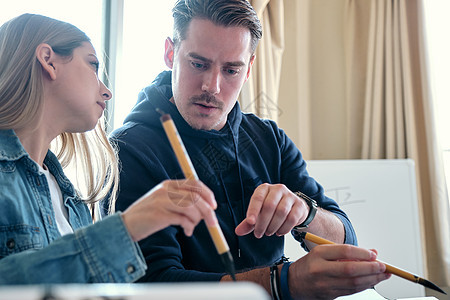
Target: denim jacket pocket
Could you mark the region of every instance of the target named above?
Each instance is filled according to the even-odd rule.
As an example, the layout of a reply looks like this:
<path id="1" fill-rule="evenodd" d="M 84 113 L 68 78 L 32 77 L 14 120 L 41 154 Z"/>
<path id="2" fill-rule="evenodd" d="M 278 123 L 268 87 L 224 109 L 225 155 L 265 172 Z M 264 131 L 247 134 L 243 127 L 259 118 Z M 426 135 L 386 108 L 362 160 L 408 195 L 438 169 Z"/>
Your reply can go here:
<path id="1" fill-rule="evenodd" d="M 0 226 L 0 258 L 2 258 L 12 254 L 24 251 L 30 249 L 38 249 L 43 248 L 43 245 L 40 230 L 38 227 L 36 227 L 24 224 L 17 224 L 19 225 L 4 226 Z"/>

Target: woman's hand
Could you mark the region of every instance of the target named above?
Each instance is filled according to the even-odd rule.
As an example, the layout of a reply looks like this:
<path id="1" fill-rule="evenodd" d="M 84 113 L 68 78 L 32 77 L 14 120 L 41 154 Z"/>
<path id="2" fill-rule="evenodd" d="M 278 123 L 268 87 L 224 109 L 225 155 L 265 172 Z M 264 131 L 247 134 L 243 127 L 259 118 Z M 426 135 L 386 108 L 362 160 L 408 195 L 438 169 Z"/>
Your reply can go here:
<path id="1" fill-rule="evenodd" d="M 154 233 L 171 225 L 179 225 L 183 228 L 186 235 L 191 236 L 196 226 L 203 218 L 208 226 L 212 226 L 218 223 L 214 210 L 217 206 L 214 196 L 211 190 L 200 181 L 192 180 L 166 180 L 155 187 L 132 204 L 122 215 L 125 225 L 134 241 L 139 241 Z"/>

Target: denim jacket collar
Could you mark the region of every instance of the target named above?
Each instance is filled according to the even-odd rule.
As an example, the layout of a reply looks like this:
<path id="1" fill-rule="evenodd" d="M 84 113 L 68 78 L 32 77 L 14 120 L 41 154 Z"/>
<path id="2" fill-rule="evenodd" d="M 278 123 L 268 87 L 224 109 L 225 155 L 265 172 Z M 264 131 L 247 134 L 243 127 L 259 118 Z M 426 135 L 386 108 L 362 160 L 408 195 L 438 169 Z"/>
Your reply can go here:
<path id="1" fill-rule="evenodd" d="M 20 159 L 21 157 L 28 156 L 28 154 L 23 147 L 14 131 L 12 130 L 0 130 L 0 160 L 13 161 Z"/>
<path id="2" fill-rule="evenodd" d="M 19 139 L 13 130 L 0 130 L 0 161 L 4 161 L 13 163 L 25 157 L 25 163 L 34 173 L 39 173 L 38 165 L 29 157 L 29 155 L 23 147 Z M 44 163 L 56 179 L 63 193 L 69 196 L 75 202 L 81 201 L 79 197 L 76 197 L 76 192 L 73 186 L 65 175 L 61 166 L 56 156 L 49 150 L 44 160 Z M 2 168 L 1 163 L 0 168 Z M 65 201 L 67 201 L 66 197 Z"/>

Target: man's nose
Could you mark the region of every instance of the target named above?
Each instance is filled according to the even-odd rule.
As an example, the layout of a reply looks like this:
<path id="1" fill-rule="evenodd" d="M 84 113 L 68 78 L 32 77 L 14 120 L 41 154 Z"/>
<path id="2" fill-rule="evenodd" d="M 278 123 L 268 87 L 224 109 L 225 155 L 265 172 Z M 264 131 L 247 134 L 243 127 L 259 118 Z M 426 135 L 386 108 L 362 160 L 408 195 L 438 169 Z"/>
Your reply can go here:
<path id="1" fill-rule="evenodd" d="M 214 95 L 218 94 L 220 91 L 220 83 L 221 79 L 220 74 L 220 70 L 209 70 L 211 71 L 206 73 L 204 77 L 202 87 L 202 91 Z"/>

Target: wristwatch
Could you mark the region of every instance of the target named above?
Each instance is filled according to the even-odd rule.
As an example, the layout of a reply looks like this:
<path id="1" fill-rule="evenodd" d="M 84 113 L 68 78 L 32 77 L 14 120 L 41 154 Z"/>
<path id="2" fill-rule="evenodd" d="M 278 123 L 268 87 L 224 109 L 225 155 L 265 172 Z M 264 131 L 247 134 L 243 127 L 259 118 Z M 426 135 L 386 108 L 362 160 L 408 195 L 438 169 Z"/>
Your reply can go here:
<path id="1" fill-rule="evenodd" d="M 293 227 L 293 229 L 299 230 L 307 228 L 314 218 L 316 214 L 318 205 L 316 201 L 303 193 L 299 191 L 294 193 L 306 202 L 310 209 L 306 219 L 302 223 L 298 225 Z"/>

